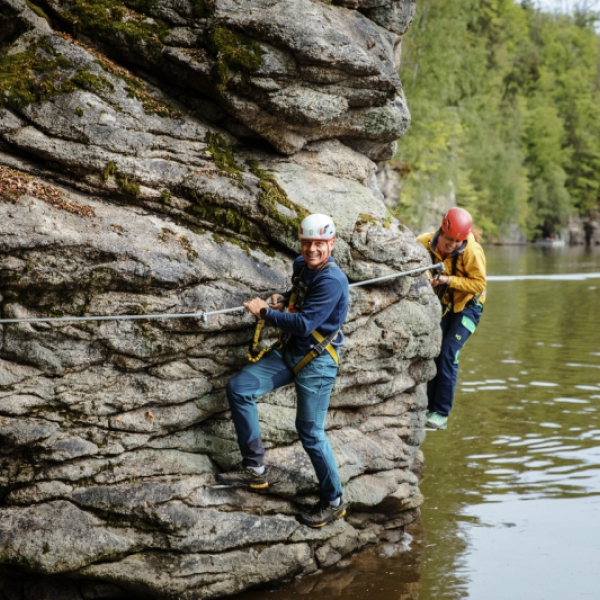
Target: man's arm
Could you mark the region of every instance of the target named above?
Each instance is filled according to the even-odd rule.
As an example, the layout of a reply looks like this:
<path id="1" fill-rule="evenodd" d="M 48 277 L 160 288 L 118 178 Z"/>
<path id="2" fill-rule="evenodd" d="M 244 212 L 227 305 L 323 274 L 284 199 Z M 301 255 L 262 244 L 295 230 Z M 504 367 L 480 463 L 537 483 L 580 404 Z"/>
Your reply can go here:
<path id="1" fill-rule="evenodd" d="M 343 293 L 343 284 L 336 278 L 325 275 L 318 278 L 313 284 L 300 312 L 296 313 L 281 313 L 274 310 L 269 310 L 265 318 L 266 322 L 276 326 L 286 333 L 302 337 L 306 337 L 326 321 L 341 300 Z"/>

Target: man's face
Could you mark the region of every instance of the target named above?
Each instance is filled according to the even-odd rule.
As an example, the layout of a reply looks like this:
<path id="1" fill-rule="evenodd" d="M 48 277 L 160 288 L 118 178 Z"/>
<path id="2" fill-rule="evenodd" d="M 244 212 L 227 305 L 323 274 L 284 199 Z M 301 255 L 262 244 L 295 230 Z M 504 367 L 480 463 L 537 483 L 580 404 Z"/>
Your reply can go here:
<path id="1" fill-rule="evenodd" d="M 438 237 L 437 245 L 437 249 L 441 252 L 442 255 L 446 255 L 450 254 L 457 249 L 462 245 L 463 241 L 455 239 L 450 236 L 442 231 L 441 231 Z"/>
<path id="2" fill-rule="evenodd" d="M 330 256 L 334 244 L 334 240 L 329 240 L 325 241 L 319 240 L 301 240 L 301 253 L 309 269 L 314 269 L 320 267 Z"/>

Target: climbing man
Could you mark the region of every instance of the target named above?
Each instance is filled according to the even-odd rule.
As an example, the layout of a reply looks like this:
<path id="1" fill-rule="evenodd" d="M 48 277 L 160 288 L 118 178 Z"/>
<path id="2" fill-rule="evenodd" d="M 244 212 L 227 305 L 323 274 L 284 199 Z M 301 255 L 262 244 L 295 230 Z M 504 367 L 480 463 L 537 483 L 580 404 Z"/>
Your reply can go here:
<path id="1" fill-rule="evenodd" d="M 256 317 L 280 329 L 285 341 L 281 348 L 274 348 L 257 361 L 248 364 L 228 382 L 226 391 L 242 457 L 242 471 L 217 474 L 217 481 L 222 484 L 245 485 L 252 490 L 265 490 L 269 484 L 269 469 L 264 463 L 265 450 L 261 439 L 256 398 L 294 381 L 297 396 L 296 427 L 300 440 L 312 463 L 319 483 L 320 499 L 311 509 L 297 516 L 300 522 L 311 527 L 321 527 L 344 516 L 346 512 L 337 465 L 324 428 L 331 392 L 338 369 L 339 358 L 336 350 L 343 338 L 341 329 L 347 314 L 349 299 L 348 279 L 331 256 L 336 234 L 334 223 L 328 215 L 312 214 L 303 220 L 298 231 L 302 252 L 293 265 L 292 289 L 286 294 L 274 294 L 265 301 L 256 297 L 244 303 L 244 307 Z"/>
<path id="2" fill-rule="evenodd" d="M 482 246 L 478 243 L 479 233 L 473 230 L 471 215 L 463 208 L 454 207 L 447 211 L 437 232 L 421 234 L 417 239 L 430 253 L 433 263 L 444 262 L 445 273 L 433 277 L 431 282 L 442 305 L 442 345 L 440 353 L 436 360 L 437 374 L 428 384 L 428 408 L 426 426 L 433 429 L 446 429 L 449 415 L 453 402 L 458 373 L 460 351 L 469 337 L 475 330 L 481 317 L 486 293 L 486 261 Z"/>

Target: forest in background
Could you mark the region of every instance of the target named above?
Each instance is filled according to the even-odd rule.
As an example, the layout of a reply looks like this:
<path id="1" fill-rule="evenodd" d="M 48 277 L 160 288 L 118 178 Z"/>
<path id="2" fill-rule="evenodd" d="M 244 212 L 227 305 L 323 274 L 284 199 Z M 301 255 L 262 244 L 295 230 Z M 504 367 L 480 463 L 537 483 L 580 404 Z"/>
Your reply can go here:
<path id="1" fill-rule="evenodd" d="M 470 210 L 486 241 L 501 241 L 516 224 L 529 240 L 558 236 L 571 217 L 597 218 L 600 195 L 600 41 L 598 12 L 577 9 L 569 15 L 540 11 L 531 1 L 499 0 L 418 0 L 415 18 L 403 41 L 401 78 L 412 116 L 411 130 L 399 141 L 399 150 L 392 164 L 401 177 L 401 191 L 395 214 L 416 231 L 421 231 L 440 215 L 449 202 Z"/>

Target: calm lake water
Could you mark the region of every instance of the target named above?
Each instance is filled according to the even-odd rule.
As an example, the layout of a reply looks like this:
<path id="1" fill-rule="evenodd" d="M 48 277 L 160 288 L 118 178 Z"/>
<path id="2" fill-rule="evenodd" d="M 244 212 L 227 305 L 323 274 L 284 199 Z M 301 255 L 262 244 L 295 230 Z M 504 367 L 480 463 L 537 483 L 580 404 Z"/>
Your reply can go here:
<path id="1" fill-rule="evenodd" d="M 480 326 L 461 353 L 461 369 L 455 403 L 447 431 L 428 432 L 422 448 L 426 457 L 425 477 L 420 488 L 425 496 L 421 521 L 409 527 L 409 539 L 402 545 L 385 545 L 371 548 L 331 569 L 275 591 L 259 591 L 237 595 L 238 600 L 305 598 L 312 600 L 429 600 L 471 598 L 475 600 L 552 600 L 600 598 L 600 246 L 587 251 L 583 248 L 488 247 L 489 294 Z M 586 272 L 586 278 L 568 279 L 563 275 Z M 519 278 L 524 275 L 545 275 L 549 278 Z"/>

